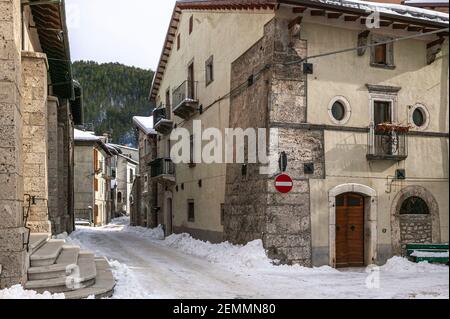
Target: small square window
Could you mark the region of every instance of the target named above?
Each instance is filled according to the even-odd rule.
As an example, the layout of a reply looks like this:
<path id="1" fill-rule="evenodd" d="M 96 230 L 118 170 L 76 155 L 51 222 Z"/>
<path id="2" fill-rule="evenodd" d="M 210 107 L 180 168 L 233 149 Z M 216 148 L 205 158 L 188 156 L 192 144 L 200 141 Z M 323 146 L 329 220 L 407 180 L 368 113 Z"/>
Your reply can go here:
<path id="1" fill-rule="evenodd" d="M 212 56 L 206 61 L 205 66 L 205 78 L 206 86 L 207 86 L 214 81 L 214 71 L 213 56 Z"/>
<path id="2" fill-rule="evenodd" d="M 188 200 L 188 221 L 191 222 L 195 222 L 195 209 L 194 200 Z"/>
<path id="3" fill-rule="evenodd" d="M 395 68 L 394 63 L 394 43 L 385 43 L 392 39 L 384 37 L 375 36 L 371 39 L 373 44 L 380 44 L 371 47 L 371 66 L 375 67 L 379 67 L 392 69 Z"/>

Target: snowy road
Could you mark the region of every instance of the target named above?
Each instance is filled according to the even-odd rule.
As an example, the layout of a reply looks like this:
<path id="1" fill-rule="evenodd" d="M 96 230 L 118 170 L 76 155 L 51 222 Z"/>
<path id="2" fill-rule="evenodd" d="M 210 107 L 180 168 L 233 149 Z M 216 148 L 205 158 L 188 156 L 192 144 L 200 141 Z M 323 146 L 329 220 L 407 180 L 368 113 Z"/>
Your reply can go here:
<path id="1" fill-rule="evenodd" d="M 372 273 L 372 283 L 379 281 L 379 288 L 372 285 L 369 289 L 366 283 L 369 274 L 363 269 L 339 271 L 326 267 L 315 269 L 308 269 L 300 267 L 272 266 L 265 256 L 260 243 L 254 242 L 244 247 L 233 246 L 228 244 L 213 245 L 194 240 L 188 236 L 174 235 L 165 240 L 155 240 L 152 231 L 123 225 L 126 220 L 100 228 L 81 228 L 71 235 L 70 240 L 109 259 L 112 263 L 118 282 L 114 298 L 266 298 L 270 299 L 285 298 L 449 298 L 449 267 L 424 264 L 417 265 L 400 258 L 393 259 L 387 266 L 381 267 L 379 272 Z"/>

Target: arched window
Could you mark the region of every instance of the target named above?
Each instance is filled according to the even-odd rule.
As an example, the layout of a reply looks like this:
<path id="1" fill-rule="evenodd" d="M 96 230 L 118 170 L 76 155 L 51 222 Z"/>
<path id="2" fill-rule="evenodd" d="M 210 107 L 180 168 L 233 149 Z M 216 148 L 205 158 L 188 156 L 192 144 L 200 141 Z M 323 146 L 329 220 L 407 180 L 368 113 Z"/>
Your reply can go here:
<path id="1" fill-rule="evenodd" d="M 422 199 L 418 197 L 413 196 L 408 198 L 403 202 L 400 210 L 400 214 L 422 215 L 426 215 L 430 214 L 430 211 L 428 206 L 426 202 Z"/>
<path id="2" fill-rule="evenodd" d="M 122 193 L 120 192 L 118 192 L 117 196 L 117 200 L 120 204 L 122 201 Z"/>

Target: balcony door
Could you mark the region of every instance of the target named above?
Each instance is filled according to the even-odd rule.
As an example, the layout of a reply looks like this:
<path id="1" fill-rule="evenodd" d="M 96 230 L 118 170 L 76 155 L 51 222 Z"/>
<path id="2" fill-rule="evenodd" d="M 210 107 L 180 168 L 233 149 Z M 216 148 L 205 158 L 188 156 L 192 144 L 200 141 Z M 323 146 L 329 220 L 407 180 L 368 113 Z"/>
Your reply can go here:
<path id="1" fill-rule="evenodd" d="M 376 100 L 374 101 L 373 112 L 373 119 L 375 127 L 379 124 L 386 123 L 392 123 L 393 119 L 393 115 L 392 102 L 390 101 L 380 100 Z"/>

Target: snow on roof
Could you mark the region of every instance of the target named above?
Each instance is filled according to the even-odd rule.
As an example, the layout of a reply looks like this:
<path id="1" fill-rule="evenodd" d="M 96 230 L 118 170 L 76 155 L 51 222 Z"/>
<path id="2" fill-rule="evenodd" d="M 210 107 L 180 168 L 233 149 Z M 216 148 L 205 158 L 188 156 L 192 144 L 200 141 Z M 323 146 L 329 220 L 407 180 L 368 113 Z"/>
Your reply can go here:
<path id="1" fill-rule="evenodd" d="M 449 20 L 449 14 L 426 9 L 418 8 L 404 5 L 389 3 L 384 3 L 372 2 L 356 0 L 311 0 L 312 2 L 316 2 L 324 4 L 339 6 L 346 8 L 350 8 L 368 11 L 373 11 L 388 14 L 418 19 L 444 23 L 448 24 Z"/>
<path id="2" fill-rule="evenodd" d="M 155 135 L 158 133 L 154 130 L 153 125 L 153 116 L 148 117 L 134 116 L 133 119 L 134 124 L 139 127 L 145 134 L 150 135 Z"/>
<path id="3" fill-rule="evenodd" d="M 74 140 L 77 141 L 101 141 L 101 138 L 97 136 L 92 132 L 82 131 L 83 130 L 74 129 Z"/>
<path id="4" fill-rule="evenodd" d="M 448 5 L 449 1 L 450 0 L 405 0 L 404 3 L 407 4 L 426 4 L 447 3 Z"/>

